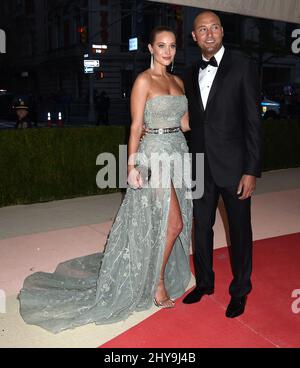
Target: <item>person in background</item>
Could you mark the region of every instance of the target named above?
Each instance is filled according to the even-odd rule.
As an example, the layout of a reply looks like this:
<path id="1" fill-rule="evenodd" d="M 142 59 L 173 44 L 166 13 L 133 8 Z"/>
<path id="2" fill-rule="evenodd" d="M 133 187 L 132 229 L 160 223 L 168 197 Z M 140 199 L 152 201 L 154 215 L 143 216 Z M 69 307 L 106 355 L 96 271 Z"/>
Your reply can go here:
<path id="1" fill-rule="evenodd" d="M 19 99 L 17 104 L 13 107 L 16 112 L 17 117 L 16 120 L 15 128 L 18 129 L 23 129 L 30 128 L 32 127 L 32 123 L 29 114 L 29 108 L 25 101 L 21 99 Z"/>

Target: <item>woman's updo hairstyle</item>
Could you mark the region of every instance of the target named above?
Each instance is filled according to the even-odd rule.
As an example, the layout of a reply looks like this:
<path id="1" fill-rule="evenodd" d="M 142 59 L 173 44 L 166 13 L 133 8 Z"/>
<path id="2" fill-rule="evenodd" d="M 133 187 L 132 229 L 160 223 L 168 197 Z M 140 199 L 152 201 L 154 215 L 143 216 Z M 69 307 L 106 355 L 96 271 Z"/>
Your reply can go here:
<path id="1" fill-rule="evenodd" d="M 155 41 L 156 36 L 160 33 L 164 32 L 168 32 L 173 33 L 176 39 L 176 35 L 174 31 L 174 30 L 167 26 L 158 26 L 153 29 L 150 35 L 149 43 L 153 46 L 153 45 Z"/>

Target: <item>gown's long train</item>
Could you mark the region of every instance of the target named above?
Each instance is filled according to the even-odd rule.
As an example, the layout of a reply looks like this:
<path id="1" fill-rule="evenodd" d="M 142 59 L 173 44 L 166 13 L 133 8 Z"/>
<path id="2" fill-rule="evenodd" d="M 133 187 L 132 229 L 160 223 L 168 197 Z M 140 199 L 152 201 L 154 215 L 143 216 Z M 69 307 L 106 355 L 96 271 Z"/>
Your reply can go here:
<path id="1" fill-rule="evenodd" d="M 147 310 L 152 305 L 162 265 L 168 222 L 171 188 L 159 188 L 150 176 L 149 187 L 138 190 L 129 188 L 117 215 L 108 238 L 105 252 L 91 255 L 61 263 L 53 274 L 40 272 L 27 277 L 19 296 L 21 315 L 26 323 L 40 326 L 49 331 L 55 333 L 89 323 L 106 324 L 124 320 L 135 311 Z M 192 201 L 190 197 L 190 189 L 183 180 L 183 187 L 175 188 L 184 224 L 182 232 L 176 241 L 165 271 L 165 284 L 171 298 L 178 298 L 184 293 L 190 280 L 189 249 L 191 237 L 192 213 Z M 187 101 L 185 96 L 172 96 L 166 95 L 153 98 L 147 102 L 145 110 L 145 123 L 148 128 L 167 128 L 180 126 L 181 118 L 187 110 Z M 140 158 L 139 164 L 144 167 L 152 153 L 183 156 L 189 151 L 182 131 L 175 133 L 146 135 L 139 148 Z M 171 184 L 177 183 L 176 170 L 171 170 Z"/>

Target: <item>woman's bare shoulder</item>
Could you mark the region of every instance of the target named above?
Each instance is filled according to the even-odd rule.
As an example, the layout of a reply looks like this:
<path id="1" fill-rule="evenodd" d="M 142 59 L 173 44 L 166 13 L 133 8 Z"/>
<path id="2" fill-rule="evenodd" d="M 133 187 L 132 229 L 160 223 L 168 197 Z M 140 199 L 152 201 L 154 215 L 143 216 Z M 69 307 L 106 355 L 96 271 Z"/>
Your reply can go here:
<path id="1" fill-rule="evenodd" d="M 143 97 L 146 101 L 146 99 L 149 93 L 151 84 L 151 78 L 149 74 L 146 70 L 138 75 L 135 81 L 132 91 L 132 96 L 139 99 L 140 101 Z"/>
<path id="2" fill-rule="evenodd" d="M 143 72 L 138 75 L 135 82 L 136 83 L 146 85 L 144 84 L 149 84 L 150 86 L 151 80 L 151 76 L 148 70 L 147 70 Z"/>
<path id="3" fill-rule="evenodd" d="M 173 75 L 173 77 L 178 85 L 179 85 L 183 92 L 184 92 L 184 83 L 182 79 L 178 76 L 177 75 Z"/>

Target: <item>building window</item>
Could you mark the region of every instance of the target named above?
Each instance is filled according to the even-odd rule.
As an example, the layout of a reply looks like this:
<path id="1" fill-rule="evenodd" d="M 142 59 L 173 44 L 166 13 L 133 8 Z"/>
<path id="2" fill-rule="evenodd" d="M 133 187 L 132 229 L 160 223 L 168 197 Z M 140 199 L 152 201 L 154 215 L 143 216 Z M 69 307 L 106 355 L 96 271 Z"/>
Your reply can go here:
<path id="1" fill-rule="evenodd" d="M 291 69 L 287 67 L 280 67 L 274 66 L 272 67 L 264 67 L 263 70 L 263 85 L 266 86 L 279 84 L 283 85 L 287 83 L 286 82 L 291 80 Z"/>
<path id="2" fill-rule="evenodd" d="M 65 47 L 69 47 L 70 45 L 70 24 L 69 20 L 66 20 L 64 23 L 64 45 Z"/>
<path id="3" fill-rule="evenodd" d="M 53 47 L 53 41 L 52 28 L 50 25 L 48 28 L 48 50 L 51 51 L 52 51 Z"/>
<path id="4" fill-rule="evenodd" d="M 25 0 L 25 11 L 26 15 L 31 15 L 35 13 L 35 4 L 34 0 Z"/>
<path id="5" fill-rule="evenodd" d="M 101 23 L 100 21 L 101 35 L 101 40 L 102 44 L 107 44 L 108 42 L 108 12 L 106 11 L 101 11 L 100 14 Z"/>
<path id="6" fill-rule="evenodd" d="M 239 45 L 241 40 L 241 19 L 239 15 L 234 14 L 222 13 L 221 17 L 222 21 L 222 25 L 224 29 L 224 42 L 228 44 L 237 45 Z"/>
<path id="7" fill-rule="evenodd" d="M 122 19 L 121 24 L 121 35 L 122 51 L 128 51 L 128 43 L 129 39 L 132 35 L 132 14 L 131 16 L 130 12 L 132 9 L 132 2 L 130 1 L 122 1 L 121 10 L 121 15 Z"/>

